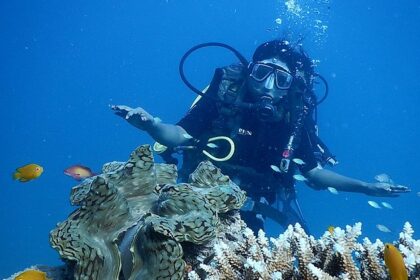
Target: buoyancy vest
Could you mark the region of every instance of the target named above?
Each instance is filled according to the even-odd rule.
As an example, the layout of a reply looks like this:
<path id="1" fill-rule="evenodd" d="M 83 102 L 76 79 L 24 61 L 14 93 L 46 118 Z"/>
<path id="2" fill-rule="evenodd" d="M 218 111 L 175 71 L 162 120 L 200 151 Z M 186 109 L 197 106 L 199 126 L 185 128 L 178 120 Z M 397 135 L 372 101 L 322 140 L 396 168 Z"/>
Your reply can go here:
<path id="1" fill-rule="evenodd" d="M 205 94 L 212 94 L 215 101 L 218 113 L 218 117 L 212 121 L 212 125 L 210 130 L 198 139 L 201 143 L 205 143 L 208 138 L 217 135 L 225 135 L 234 139 L 239 130 L 242 118 L 244 114 L 238 105 L 244 100 L 247 89 L 246 86 L 246 78 L 247 68 L 240 64 L 233 64 L 228 66 L 216 69 L 214 76 Z M 327 163 L 332 165 L 336 164 L 335 158 L 330 152 L 327 146 L 321 140 L 318 136 L 318 131 L 316 123 L 310 115 L 303 119 L 298 119 L 301 115 L 292 112 L 293 108 L 298 108 L 305 106 L 309 111 L 308 107 L 313 106 L 301 98 L 294 96 L 287 100 L 288 104 L 283 104 L 289 108 L 284 109 L 284 120 L 289 123 L 296 122 L 299 126 L 294 130 L 302 130 L 294 133 L 299 133 L 299 137 L 308 137 L 315 156 L 319 164 L 323 166 Z M 186 175 L 193 171 L 199 162 L 206 159 L 198 149 L 184 152 L 183 165 L 180 172 Z"/>

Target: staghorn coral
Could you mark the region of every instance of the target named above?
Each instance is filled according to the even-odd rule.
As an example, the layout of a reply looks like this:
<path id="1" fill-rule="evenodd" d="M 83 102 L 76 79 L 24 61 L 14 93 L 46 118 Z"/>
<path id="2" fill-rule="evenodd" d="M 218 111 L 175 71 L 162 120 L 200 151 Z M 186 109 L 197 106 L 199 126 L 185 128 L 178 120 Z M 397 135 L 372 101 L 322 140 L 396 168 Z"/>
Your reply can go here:
<path id="1" fill-rule="evenodd" d="M 291 225 L 280 237 L 268 239 L 262 230 L 255 235 L 240 218 L 239 210 L 245 199 L 245 194 L 226 176 L 209 162 L 202 162 L 190 177 L 188 183 L 177 184 L 177 171 L 175 165 L 155 164 L 149 146 L 145 145 L 135 149 L 127 162 L 112 162 L 104 165 L 102 174 L 86 180 L 71 190 L 71 203 L 79 207 L 50 233 L 50 243 L 65 261 L 66 265 L 59 268 L 37 267 L 53 279 L 188 279 L 192 280 L 247 279 L 315 279 L 385 279 L 389 278 L 383 259 L 384 244 L 379 240 L 373 243 L 365 237 L 362 244 L 356 242 L 361 234 L 361 223 L 342 229 L 336 227 L 333 233 L 326 232 L 318 239 L 308 235 L 299 224 Z M 413 238 L 414 232 L 410 224 L 406 223 L 398 241 L 393 243 L 401 251 L 411 279 L 420 279 L 420 241 Z"/>
<path id="2" fill-rule="evenodd" d="M 361 245 L 356 239 L 361 235 L 361 224 L 357 223 L 352 227 L 347 225 L 345 231 L 337 227 L 331 235 L 328 231 L 318 240 L 307 235 L 299 224 L 289 226 L 287 230 L 277 238 L 271 238 L 269 243 L 261 230 L 256 237 L 239 219 L 235 223 L 225 227 L 228 232 L 238 233 L 229 239 L 222 233 L 216 243 L 218 247 L 216 256 L 206 262 L 205 270 L 202 266 L 193 266 L 193 270 L 188 273 L 189 279 L 284 279 L 337 280 L 364 279 L 368 280 L 375 279 L 388 279 L 388 273 L 384 264 L 383 255 L 384 244 L 379 240 L 372 244 L 366 237 Z M 420 253 L 419 240 L 413 240 L 413 230 L 407 222 L 400 236 L 399 244 L 405 248 L 402 252 L 411 279 L 418 279 L 420 275 L 418 270 Z M 225 256 L 223 260 L 218 256 Z"/>
<path id="3" fill-rule="evenodd" d="M 420 240 L 413 239 L 414 231 L 410 223 L 406 222 L 403 228 L 403 232 L 400 233 L 399 238 L 399 249 L 404 257 L 404 262 L 409 271 L 414 271 L 414 275 L 420 275 Z"/>
<path id="4" fill-rule="evenodd" d="M 363 238 L 363 245 L 358 247 L 358 258 L 360 262 L 361 272 L 362 278 L 365 279 L 378 280 L 385 279 L 386 275 L 385 268 L 381 265 L 380 256 L 385 245 L 380 240 L 376 240 L 374 244 L 367 238 Z"/>

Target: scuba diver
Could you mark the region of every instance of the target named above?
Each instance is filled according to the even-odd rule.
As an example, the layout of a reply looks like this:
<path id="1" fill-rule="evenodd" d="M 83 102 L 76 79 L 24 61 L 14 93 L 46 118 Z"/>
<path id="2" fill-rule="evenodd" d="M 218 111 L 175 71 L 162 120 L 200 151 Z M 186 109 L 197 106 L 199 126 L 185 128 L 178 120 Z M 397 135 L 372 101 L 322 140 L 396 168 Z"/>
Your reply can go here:
<path id="1" fill-rule="evenodd" d="M 180 71 L 183 81 L 200 96 L 182 119 L 175 124 L 164 123 L 140 107 L 134 108 L 122 105 L 111 106 L 115 114 L 122 117 L 132 125 L 146 132 L 156 141 L 154 149 L 161 154 L 166 162 L 178 164 L 178 160 L 171 155 L 182 152 L 182 167 L 179 172 L 181 181 L 185 181 L 201 161 L 210 160 L 246 192 L 248 198 L 241 212 L 241 216 L 250 228 L 256 232 L 263 227 L 265 217 L 272 218 L 285 228 L 290 224 L 298 222 L 307 230 L 307 226 L 296 198 L 295 184 L 296 180 L 304 180 L 307 185 L 317 190 L 333 188 L 339 191 L 357 192 L 372 196 L 397 196 L 410 190 L 405 187 L 383 182 L 370 183 L 344 176 L 323 168 L 327 163 L 333 165 L 338 162 L 318 136 L 316 121 L 317 105 L 324 100 L 328 92 L 328 86 L 324 78 L 315 72 L 313 63 L 301 47 L 294 46 L 285 40 L 273 40 L 258 46 L 254 53 L 250 63 L 232 47 L 218 43 L 208 43 L 197 46 L 186 53 L 180 62 Z M 233 51 L 242 63 L 216 69 L 213 79 L 209 85 L 203 92 L 196 89 L 186 80 L 183 69 L 184 61 L 189 54 L 197 49 L 208 46 L 221 46 Z M 326 91 L 325 97 L 318 101 L 313 85 L 318 78 L 325 83 Z"/>

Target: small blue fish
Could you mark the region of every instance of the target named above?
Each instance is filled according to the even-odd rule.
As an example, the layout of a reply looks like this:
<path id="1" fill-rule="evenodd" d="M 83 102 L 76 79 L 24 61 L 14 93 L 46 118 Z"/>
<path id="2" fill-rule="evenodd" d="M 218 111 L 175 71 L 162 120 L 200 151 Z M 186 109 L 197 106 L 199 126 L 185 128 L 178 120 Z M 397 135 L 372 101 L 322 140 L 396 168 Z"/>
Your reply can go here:
<path id="1" fill-rule="evenodd" d="M 389 209 L 393 209 L 393 206 L 389 203 L 385 202 L 381 202 L 381 203 L 384 207 Z"/>
<path id="2" fill-rule="evenodd" d="M 297 158 L 293 158 L 295 159 L 292 159 L 292 161 L 299 165 L 303 165 L 306 163 L 301 159 Z"/>
<path id="3" fill-rule="evenodd" d="M 387 233 L 390 233 L 391 231 L 389 228 L 384 225 L 380 224 L 377 224 L 376 227 L 379 231 Z"/>
<path id="4" fill-rule="evenodd" d="M 185 133 L 181 135 L 186 139 L 193 139 L 193 137 L 187 133 Z"/>
<path id="5" fill-rule="evenodd" d="M 278 173 L 282 173 L 281 172 L 278 166 L 274 165 L 270 165 L 270 168 L 274 171 Z"/>
<path id="6" fill-rule="evenodd" d="M 337 195 L 338 193 L 337 189 L 336 189 L 332 187 L 328 187 L 327 189 L 329 189 L 327 190 L 333 194 Z"/>
<path id="7" fill-rule="evenodd" d="M 381 208 L 379 204 L 377 202 L 373 201 L 368 201 L 368 203 L 371 207 L 379 209 Z"/>
<path id="8" fill-rule="evenodd" d="M 210 148 L 218 148 L 218 145 L 213 143 L 208 143 L 206 146 Z"/>
<path id="9" fill-rule="evenodd" d="M 293 178 L 298 181 L 307 181 L 307 177 L 306 179 L 303 175 L 298 174 L 294 174 L 296 175 L 293 175 Z"/>

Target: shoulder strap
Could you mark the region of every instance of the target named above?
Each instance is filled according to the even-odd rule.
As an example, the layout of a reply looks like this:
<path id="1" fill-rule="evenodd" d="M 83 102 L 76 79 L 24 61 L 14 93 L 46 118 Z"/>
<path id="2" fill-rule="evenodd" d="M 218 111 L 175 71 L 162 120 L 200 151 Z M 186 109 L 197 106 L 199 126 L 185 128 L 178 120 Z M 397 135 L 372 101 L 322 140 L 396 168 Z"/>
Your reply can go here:
<path id="1" fill-rule="evenodd" d="M 309 117 L 306 121 L 305 126 L 306 133 L 313 152 L 318 162 L 321 166 L 325 166 L 327 163 L 331 166 L 338 164 L 335 154 L 334 156 L 328 147 L 321 139 L 318 134 L 318 126 L 313 118 Z"/>
<path id="2" fill-rule="evenodd" d="M 235 104 L 242 101 L 245 91 L 246 67 L 240 64 L 233 64 L 228 66 L 218 69 L 220 74 L 218 81 L 219 81 L 217 89 L 217 96 L 220 102 L 217 102 L 217 106 L 219 114 L 218 118 L 213 121 L 213 129 L 218 132 L 230 130 L 230 136 L 233 137 L 240 123 L 240 119 L 239 108 Z"/>
<path id="3" fill-rule="evenodd" d="M 240 64 L 234 64 L 221 68 L 222 74 L 221 79 L 219 85 L 217 94 L 221 101 L 226 104 L 232 104 L 239 98 L 240 98 L 244 89 L 245 75 L 246 70 L 244 66 Z"/>

